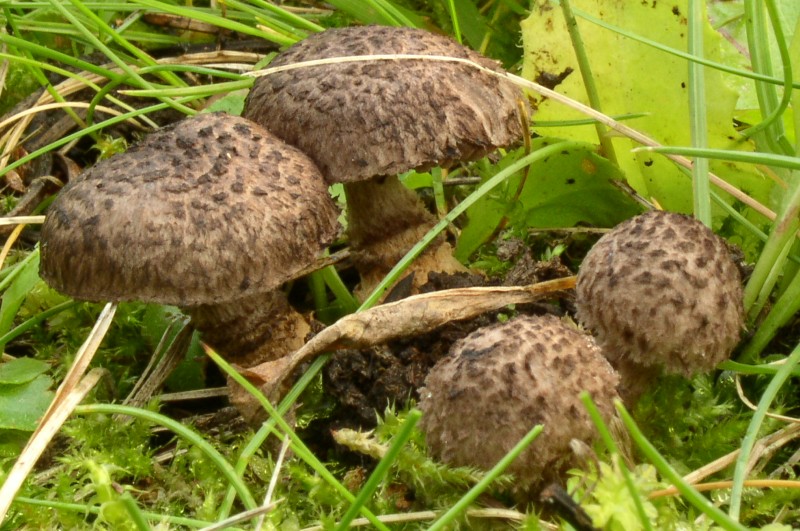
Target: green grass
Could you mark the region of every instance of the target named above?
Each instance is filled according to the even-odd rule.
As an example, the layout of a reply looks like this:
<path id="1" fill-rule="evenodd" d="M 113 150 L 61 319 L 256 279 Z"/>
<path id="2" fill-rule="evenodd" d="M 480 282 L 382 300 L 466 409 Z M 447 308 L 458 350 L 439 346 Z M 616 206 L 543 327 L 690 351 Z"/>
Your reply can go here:
<path id="1" fill-rule="evenodd" d="M 86 116 L 77 105 L 66 112 L 78 127 L 44 146 L 0 160 L 0 176 L 11 179 L 62 148 L 81 165 L 91 165 L 101 152 L 129 141 L 116 128 L 136 118 L 146 131 L 164 124 L 166 111 L 176 116 L 198 113 L 215 97 L 220 108 L 238 109 L 253 80 L 245 70 L 265 64 L 260 56 L 194 56 L 195 62 L 175 61 L 194 45 L 216 43 L 214 35 L 152 25 L 148 16 L 156 13 L 188 18 L 226 32 L 221 47 L 242 38 L 266 40 L 278 50 L 327 27 L 369 23 L 435 28 L 496 59 L 513 72 L 529 73 L 533 55 L 523 53 L 548 35 L 527 33 L 539 16 L 572 21 L 557 37 L 565 51 L 577 55 L 577 69 L 557 91 L 580 78 L 578 100 L 621 118 L 665 145 L 629 152 L 639 146 L 559 105 L 542 101 L 532 129 L 549 137 L 535 142 L 533 151 L 511 150 L 450 172 L 449 178 L 479 176 L 478 184 L 450 187 L 429 175 L 409 176 L 409 182 L 432 183 L 441 218 L 359 307 L 352 295 L 353 279 L 339 266 L 330 266 L 294 287 L 328 324 L 342 315 L 373 306 L 421 252 L 447 228 L 463 230 L 466 261 L 498 273 L 511 267 L 496 253 L 509 236 L 536 243 L 541 258 L 555 250 L 574 270 L 593 237 L 547 232 L 536 240 L 531 231 L 576 228 L 567 215 L 537 218 L 544 204 L 562 213 L 580 203 L 618 215 L 631 199 L 614 191 L 583 188 L 579 197 L 536 188 L 536 167 L 555 173 L 586 164 L 589 145 L 604 175 L 625 177 L 646 199 L 683 207 L 741 248 L 753 268 L 744 290 L 749 332 L 735 356 L 717 372 L 692 379 L 664 378 L 629 412 L 621 409 L 622 426 L 607 426 L 595 415 L 601 438 L 595 457 L 565 479 L 573 496 L 607 529 L 736 528 L 796 525 L 800 516 L 797 490 L 747 488 L 746 479 L 796 476 L 797 439 L 791 436 L 767 452 L 757 442 L 786 425 L 771 413 L 797 416 L 798 335 L 795 321 L 800 299 L 796 236 L 800 227 L 800 149 L 797 71 L 800 67 L 800 39 L 793 0 L 714 2 L 679 0 L 662 15 L 687 17 L 683 49 L 607 12 L 602 18 L 590 2 L 537 0 L 530 6 L 512 1 L 335 0 L 319 10 L 258 0 L 225 1 L 224 8 L 174 1 L 9 0 L 1 5 L 0 58 L 9 68 L 0 109 L 8 109 L 39 86 L 56 102 L 88 104 Z M 328 356 L 312 362 L 280 404 L 273 404 L 247 382 L 267 421 L 257 430 L 219 421 L 209 430 L 200 413 L 220 413 L 220 401 L 181 405 L 155 400 L 142 409 L 118 405 L 133 386 L 150 353 L 174 339 L 174 324 L 182 319 L 177 310 L 132 303 L 121 306 L 95 361 L 108 373 L 61 430 L 13 502 L 2 528 L 96 527 L 102 529 L 201 528 L 260 505 L 273 482 L 265 528 L 345 528 L 357 522 L 379 529 L 478 528 L 494 524 L 530 529 L 543 525 L 539 506 L 513 506 L 506 490 L 514 481 L 501 473 L 513 452 L 490 472 L 449 468 L 428 458 L 414 403 L 398 404 L 381 412 L 374 433 L 359 435 L 349 453 L 320 442 L 312 427 L 331 410 L 320 375 Z M 99 305 L 71 301 L 47 288 L 37 276 L 38 251 L 29 236 L 15 243 L 0 270 L 0 342 L 8 355 L 43 361 L 0 383 L 2 393 L 42 392 L 30 382 L 60 382 L 98 315 Z M 608 80 L 607 62 L 659 76 L 658 64 L 671 64 L 671 76 L 686 76 L 687 120 L 676 123 L 662 118 L 656 108 L 620 107 L 620 86 L 636 92 L 673 84 L 671 78 Z M 165 391 L 183 391 L 238 375 L 212 351 L 206 356 L 194 341 L 191 359 L 182 363 Z M 0 453 L 7 474 L 33 427 L 0 414 Z M 732 489 L 702 493 L 680 478 L 737 449 L 739 454 L 705 480 L 732 480 Z M 708 171 L 719 172 L 776 214 L 771 221 L 709 182 Z M 746 54 L 721 53 L 704 15 L 708 10 Z M 691 171 L 677 171 L 661 154 L 681 154 L 699 161 Z M 643 164 L 646 156 L 671 172 L 661 183 Z M 650 493 L 676 484 L 680 498 L 650 498 Z M 42 413 L 43 401 L 30 397 L 22 410 Z M 729 140 L 713 131 L 720 119 L 733 131 Z M 20 194 L 6 187 L 3 205 L 14 206 Z M 24 139 L 28 132 L 9 123 L 3 131 Z M 513 450 L 518 453 L 540 433 L 537 427 Z M 285 439 L 292 452 L 279 463 L 277 449 Z M 743 98 L 722 105 L 728 90 L 742 91 Z M 237 528 L 255 529 L 257 516 L 248 515 Z M 102 106 L 118 109 L 120 116 L 99 115 Z M 557 528 L 570 529 L 563 520 L 546 515 Z M 654 63 L 630 49 L 656 54 Z M 753 410 L 742 401 L 738 388 L 755 405 Z M 291 410 L 299 423 L 286 422 Z"/>

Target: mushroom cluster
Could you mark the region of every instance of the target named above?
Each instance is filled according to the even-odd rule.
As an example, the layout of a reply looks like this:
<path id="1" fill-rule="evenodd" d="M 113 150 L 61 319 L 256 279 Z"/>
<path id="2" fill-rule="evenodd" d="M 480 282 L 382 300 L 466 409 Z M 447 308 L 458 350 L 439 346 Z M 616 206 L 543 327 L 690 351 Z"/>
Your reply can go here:
<path id="1" fill-rule="evenodd" d="M 526 98 L 504 75 L 497 64 L 450 40 L 421 30 L 372 26 L 327 31 L 312 36 L 278 55 L 270 66 L 277 67 L 315 59 L 382 54 L 410 54 L 418 57 L 399 60 L 378 59 L 291 69 L 259 78 L 248 97 L 243 119 L 222 114 L 202 114 L 161 129 L 122 154 L 96 164 L 64 188 L 49 210 L 42 232 L 41 276 L 53 287 L 80 300 L 141 301 L 176 305 L 186 312 L 207 343 L 243 368 L 281 357 L 300 348 L 311 327 L 289 304 L 280 286 L 306 268 L 337 235 L 337 211 L 327 191 L 328 184 L 344 182 L 348 198 L 348 226 L 351 245 L 364 290 L 370 290 L 436 221 L 416 196 L 399 182 L 395 173 L 477 159 L 494 150 L 519 143 L 526 132 Z M 463 271 L 443 239 L 427 255 L 422 271 Z"/>
<path id="2" fill-rule="evenodd" d="M 686 375 L 709 370 L 728 357 L 739 340 L 743 324 L 741 273 L 726 242 L 693 217 L 656 210 L 630 219 L 603 236 L 588 253 L 578 274 L 576 307 L 579 320 L 596 335 L 596 340 L 553 317 L 524 317 L 478 330 L 456 343 L 449 354 L 431 370 L 420 393 L 420 407 L 424 413 L 422 424 L 431 452 L 449 464 L 489 469 L 499 461 L 534 424 L 544 424 L 545 431 L 508 469 L 518 480 L 517 491 L 526 496 L 556 478 L 571 454 L 570 442 L 573 438 L 588 442 L 594 437 L 594 430 L 577 396 L 581 391 L 589 391 L 607 421 L 613 414 L 613 401 L 620 396 L 631 403 L 661 370 Z"/>
<path id="3" fill-rule="evenodd" d="M 277 55 L 270 64 L 270 68 L 297 66 L 258 78 L 247 98 L 243 116 L 261 124 L 287 142 L 307 153 L 316 162 L 329 183 L 344 183 L 348 209 L 348 234 L 356 268 L 362 277 L 361 293 L 368 293 L 425 232 L 435 224 L 435 218 L 422 206 L 416 194 L 402 185 L 395 174 L 413 169 L 425 169 L 478 159 L 498 148 L 519 144 L 527 131 L 526 115 L 527 99 L 511 81 L 489 72 L 502 72 L 496 63 L 446 37 L 416 29 L 392 27 L 368 26 L 333 29 L 312 35 Z M 452 256 L 449 246 L 441 239 L 420 259 L 415 280 L 418 285 L 427 282 L 427 271 L 453 272 L 465 270 Z M 356 60 L 366 55 L 412 55 L 416 58 Z M 310 66 L 304 62 L 348 57 L 356 59 Z M 436 56 L 468 61 L 474 64 L 436 60 Z"/>
<path id="4" fill-rule="evenodd" d="M 50 208 L 42 229 L 40 274 L 54 288 L 77 299 L 92 301 L 139 301 L 178 305 L 192 317 L 193 325 L 203 333 L 204 340 L 237 363 L 247 366 L 285 355 L 299 347 L 310 329 L 303 317 L 290 307 L 280 286 L 312 263 L 336 236 L 338 212 L 314 163 L 297 149 L 285 144 L 260 126 L 242 118 L 217 113 L 196 115 L 155 132 L 120 155 L 101 161 L 64 187 Z"/>
<path id="5" fill-rule="evenodd" d="M 348 238 L 366 294 L 436 221 L 415 195 L 398 181 L 397 173 L 475 160 L 498 148 L 518 144 L 526 133 L 527 102 L 521 91 L 503 75 L 497 64 L 444 37 L 415 29 L 371 26 L 330 30 L 313 35 L 275 57 L 270 67 L 292 67 L 258 78 L 247 100 L 243 119 L 219 113 L 202 114 L 163 128 L 122 154 L 100 162 L 67 185 L 52 204 L 41 233 L 41 275 L 53 288 L 78 299 L 94 301 L 142 301 L 177 305 L 188 314 L 207 342 L 243 368 L 279 358 L 300 348 L 311 327 L 291 306 L 279 287 L 312 263 L 337 235 L 337 210 L 328 193 L 328 184 L 344 183 L 348 206 Z M 481 329 L 458 341 L 430 372 L 421 391 L 422 426 L 432 453 L 451 465 L 491 468 L 537 423 L 546 431 L 508 469 L 520 480 L 516 490 L 524 497 L 551 481 L 570 463 L 572 439 L 591 442 L 597 434 L 578 397 L 588 390 L 606 421 L 612 419 L 619 386 L 628 399 L 639 391 L 638 376 L 662 369 L 686 375 L 710 369 L 731 354 L 743 326 L 741 277 L 726 243 L 694 219 L 675 213 L 651 212 L 624 222 L 599 240 L 583 261 L 577 284 L 577 316 L 598 341 L 553 316 L 523 317 Z M 463 271 L 442 237 L 417 266 L 417 285 L 426 282 L 428 271 Z M 342 62 L 308 65 L 304 62 L 337 58 Z M 413 57 L 357 60 L 364 55 Z"/>
<path id="6" fill-rule="evenodd" d="M 557 476 L 571 463 L 570 442 L 575 439 L 589 443 L 596 437 L 596 431 L 579 398 L 581 391 L 588 391 L 606 421 L 613 417 L 618 377 L 591 337 L 564 323 L 556 316 L 524 316 L 477 330 L 454 344 L 448 356 L 439 361 L 426 378 L 424 388 L 420 389 L 420 408 L 424 414 L 421 424 L 430 450 L 434 456 L 453 466 L 472 466 L 488 471 L 535 425 L 544 424 L 544 432 L 507 469 L 518 479 L 515 489 L 524 499 Z"/>
<path id="7" fill-rule="evenodd" d="M 577 282 L 577 315 L 582 324 L 593 331 L 606 355 L 622 374 L 624 384 L 635 397 L 641 386 L 640 377 L 659 369 L 688 376 L 711 369 L 728 357 L 739 341 L 743 325 L 743 303 L 740 271 L 726 242 L 700 222 L 690 216 L 662 211 L 652 211 L 623 222 L 601 238 L 587 255 L 580 269 Z"/>

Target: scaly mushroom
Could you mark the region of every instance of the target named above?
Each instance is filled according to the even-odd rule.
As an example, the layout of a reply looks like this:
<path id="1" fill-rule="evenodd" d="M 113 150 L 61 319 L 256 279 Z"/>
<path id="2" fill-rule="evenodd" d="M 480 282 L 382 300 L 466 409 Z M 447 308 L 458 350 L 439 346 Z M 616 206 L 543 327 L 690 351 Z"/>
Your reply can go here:
<path id="1" fill-rule="evenodd" d="M 638 394 L 651 373 L 662 369 L 687 376 L 712 369 L 728 357 L 739 341 L 743 325 L 743 304 L 740 272 L 725 241 L 693 217 L 664 211 L 651 211 L 619 224 L 596 243 L 584 259 L 577 280 L 577 315 L 582 324 L 593 331 L 605 353 L 621 374 L 630 399 Z"/>
<path id="2" fill-rule="evenodd" d="M 535 425 L 544 424 L 544 432 L 506 469 L 519 480 L 514 489 L 520 497 L 527 499 L 541 487 L 555 480 L 573 458 L 570 443 L 573 438 L 588 443 L 596 438 L 596 431 L 579 398 L 580 391 L 590 393 L 605 420 L 613 418 L 618 377 L 590 336 L 564 324 L 555 316 L 532 317 L 522 316 L 507 322 L 479 329 L 454 344 L 448 356 L 439 361 L 426 378 L 424 388 L 420 389 L 420 408 L 424 413 L 421 423 L 429 448 L 433 455 L 454 466 L 471 466 L 486 470 L 490 469 Z"/>
<path id="3" fill-rule="evenodd" d="M 417 196 L 400 183 L 395 174 L 413 169 L 423 170 L 478 159 L 498 148 L 519 144 L 527 131 L 524 123 L 525 95 L 512 83 L 466 64 L 418 59 L 360 61 L 303 67 L 258 77 L 246 101 L 244 115 L 311 156 L 330 183 L 344 182 L 348 205 L 348 232 L 356 266 L 362 278 L 361 293 L 368 293 L 436 221 L 423 206 Z M 328 30 L 312 35 L 275 57 L 269 67 L 279 67 L 311 60 L 363 55 L 404 54 L 453 57 L 468 60 L 499 73 L 498 64 L 440 35 L 409 28 L 370 26 Z M 427 271 L 453 272 L 465 270 L 452 256 L 449 246 L 440 238 L 411 270 L 421 273 L 414 278 L 417 285 L 427 282 Z"/>
<path id="4" fill-rule="evenodd" d="M 64 188 L 50 207 L 42 230 L 40 276 L 55 289 L 82 301 L 141 301 L 177 305 L 189 314 L 206 341 L 242 367 L 277 358 L 299 348 L 310 329 L 304 318 L 290 307 L 280 286 L 313 261 L 337 234 L 337 210 L 328 194 L 327 186 L 313 162 L 298 150 L 284 143 L 259 126 L 239 117 L 218 113 L 198 115 L 154 132 L 122 154 L 97 163 Z"/>

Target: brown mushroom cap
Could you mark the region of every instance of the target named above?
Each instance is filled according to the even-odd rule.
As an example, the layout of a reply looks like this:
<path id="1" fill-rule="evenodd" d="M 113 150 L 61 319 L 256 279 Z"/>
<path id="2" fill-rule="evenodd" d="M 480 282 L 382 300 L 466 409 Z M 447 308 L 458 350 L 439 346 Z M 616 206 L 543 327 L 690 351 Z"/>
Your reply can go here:
<path id="1" fill-rule="evenodd" d="M 40 276 L 59 291 L 79 299 L 95 301 L 139 300 L 184 306 L 221 303 L 274 289 L 315 259 L 337 233 L 337 210 L 329 197 L 326 185 L 314 163 L 298 150 L 281 142 L 260 126 L 239 117 L 218 113 L 197 115 L 157 131 L 122 154 L 100 162 L 65 187 L 49 209 L 42 231 Z"/>
<path id="2" fill-rule="evenodd" d="M 246 101 L 244 116 L 263 125 L 282 139 L 308 153 L 330 182 L 346 182 L 399 173 L 410 169 L 446 165 L 452 161 L 476 159 L 497 148 L 519 143 L 525 133 L 521 110 L 526 101 L 520 89 L 510 82 L 464 64 L 446 62 L 402 59 L 344 63 L 300 68 L 263 76 L 257 79 Z M 442 36 L 416 29 L 392 27 L 368 26 L 327 30 L 310 36 L 277 56 L 269 66 L 276 67 L 314 59 L 383 54 L 440 55 L 468 59 L 492 70 L 501 71 L 496 63 Z"/>
<path id="3" fill-rule="evenodd" d="M 580 321 L 595 332 L 599 343 L 612 362 L 624 361 L 644 366 L 665 367 L 668 371 L 687 375 L 711 369 L 728 357 L 738 342 L 743 325 L 743 304 L 740 272 L 725 242 L 694 218 L 676 213 L 652 211 L 623 222 L 601 238 L 587 255 L 580 269 L 577 282 L 577 314 Z"/>
<path id="4" fill-rule="evenodd" d="M 590 336 L 564 324 L 554 316 L 535 317 L 526 316 L 477 330 L 455 344 L 447 357 L 439 361 L 426 378 L 425 387 L 420 390 L 423 418 L 421 422 L 430 451 L 443 461 L 456 466 L 472 466 L 487 470 L 493 466 L 535 425 L 544 424 L 544 432 L 512 464 L 507 471 L 514 474 L 519 481 L 519 492 L 531 491 L 554 479 L 571 460 L 570 441 L 574 438 L 588 443 L 595 438 L 596 431 L 579 399 L 579 393 L 584 390 L 590 394 L 607 421 L 613 416 L 618 377 Z"/>

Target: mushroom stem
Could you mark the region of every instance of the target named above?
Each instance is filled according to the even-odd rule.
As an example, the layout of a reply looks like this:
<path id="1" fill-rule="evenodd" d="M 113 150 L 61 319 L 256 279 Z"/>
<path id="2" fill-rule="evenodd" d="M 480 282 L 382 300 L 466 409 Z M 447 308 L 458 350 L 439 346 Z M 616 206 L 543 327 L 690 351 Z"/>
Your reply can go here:
<path id="1" fill-rule="evenodd" d="M 195 329 L 201 332 L 204 341 L 217 350 L 229 361 L 245 368 L 280 358 L 302 347 L 306 337 L 312 331 L 308 321 L 288 303 L 286 295 L 279 289 L 267 293 L 249 296 L 228 303 L 199 305 L 182 309 L 191 316 Z"/>
<path id="2" fill-rule="evenodd" d="M 361 284 L 356 292 L 359 297 L 366 296 L 424 234 L 428 232 L 436 222 L 436 218 L 427 211 L 417 195 L 402 184 L 394 175 L 360 182 L 349 182 L 344 184 L 348 207 L 348 233 L 354 263 L 361 277 Z M 428 249 L 409 269 L 408 273 L 414 272 L 414 288 L 424 284 L 430 271 L 447 273 L 462 272 L 468 270 L 452 256 L 452 248 L 441 236 Z"/>
<path id="3" fill-rule="evenodd" d="M 620 382 L 618 389 L 620 397 L 627 408 L 631 409 L 635 407 L 640 397 L 651 388 L 653 384 L 664 372 L 661 367 L 647 365 L 639 363 L 627 358 L 619 358 L 608 361 L 617 372 L 619 376 Z"/>

